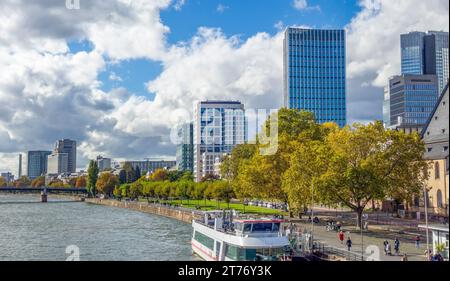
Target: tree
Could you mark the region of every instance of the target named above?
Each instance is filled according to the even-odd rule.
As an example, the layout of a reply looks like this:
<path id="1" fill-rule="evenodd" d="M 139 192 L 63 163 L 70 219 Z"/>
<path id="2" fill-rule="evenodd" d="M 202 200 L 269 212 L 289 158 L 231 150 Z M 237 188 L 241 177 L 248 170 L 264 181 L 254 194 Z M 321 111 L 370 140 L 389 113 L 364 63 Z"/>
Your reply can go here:
<path id="1" fill-rule="evenodd" d="M 231 186 L 228 181 L 217 181 L 211 184 L 215 186 L 214 187 L 216 199 L 223 201 L 227 203 L 229 210 L 229 204 L 234 196 L 233 188 Z"/>
<path id="2" fill-rule="evenodd" d="M 168 175 L 166 170 L 162 169 L 157 169 L 152 173 L 150 178 L 151 178 L 152 181 L 164 181 L 168 179 Z"/>
<path id="3" fill-rule="evenodd" d="M 29 187 L 31 184 L 31 180 L 26 176 L 21 176 L 15 183 L 15 187 L 18 188 L 25 187 Z"/>
<path id="4" fill-rule="evenodd" d="M 126 171 L 122 169 L 121 169 L 119 173 L 119 180 L 121 185 L 127 183 L 127 178 Z"/>
<path id="5" fill-rule="evenodd" d="M 102 172 L 104 173 L 101 173 L 96 183 L 96 190 L 102 194 L 110 196 L 112 193 L 115 187 L 119 185 L 119 180 L 117 176 L 111 173 L 107 172 Z"/>
<path id="6" fill-rule="evenodd" d="M 136 182 L 136 175 L 135 170 L 131 163 L 129 162 L 125 162 L 123 166 L 123 170 L 125 171 L 125 183 L 133 183 L 135 180 Z"/>
<path id="7" fill-rule="evenodd" d="M 78 188 L 85 188 L 87 184 L 86 179 L 86 177 L 84 176 L 79 176 L 76 180 L 75 187 Z"/>
<path id="8" fill-rule="evenodd" d="M 136 166 L 135 173 L 135 180 L 133 181 L 136 181 L 141 178 L 141 171 L 139 167 L 140 166 Z"/>
<path id="9" fill-rule="evenodd" d="M 58 179 L 53 179 L 55 180 L 50 181 L 48 185 L 49 187 L 56 188 L 60 188 L 65 186 L 64 182 L 62 180 Z"/>
<path id="10" fill-rule="evenodd" d="M 117 185 L 117 187 L 116 185 L 113 191 L 113 194 L 115 198 L 121 198 L 122 194 L 122 190 L 121 190 L 120 186 Z"/>
<path id="11" fill-rule="evenodd" d="M 361 227 L 361 217 L 366 206 L 372 199 L 381 200 L 401 194 L 407 197 L 420 194 L 423 181 L 427 179 L 428 175 L 422 172 L 427 168 L 427 163 L 422 158 L 424 151 L 424 146 L 418 134 L 407 134 L 393 130 L 385 130 L 381 122 L 367 125 L 354 124 L 353 128 L 349 127 L 331 132 L 327 137 L 324 144 L 326 146 L 322 151 L 327 153 L 327 160 L 324 164 L 323 173 L 318 173 L 314 181 L 323 202 L 334 204 L 343 204 L 357 213 L 357 226 Z"/>
<path id="12" fill-rule="evenodd" d="M 91 160 L 89 164 L 88 171 L 87 182 L 86 186 L 89 193 L 90 194 L 95 197 L 96 193 L 96 185 L 98 177 L 99 169 L 97 165 L 97 162 L 93 160 Z"/>
<path id="13" fill-rule="evenodd" d="M 76 186 L 77 178 L 74 177 L 69 179 L 69 184 L 71 188 L 72 186 L 72 188 Z"/>
<path id="14" fill-rule="evenodd" d="M 0 177 L 0 187 L 6 187 L 7 185 L 7 184 L 6 180 L 2 177 Z"/>
<path id="15" fill-rule="evenodd" d="M 37 188 L 45 186 L 45 178 L 44 176 L 40 176 L 36 178 L 31 182 L 31 186 L 35 188 Z"/>
<path id="16" fill-rule="evenodd" d="M 322 175 L 324 168 L 324 164 L 327 160 L 327 152 L 323 142 L 317 141 L 309 141 L 307 142 L 300 142 L 296 144 L 291 155 L 289 168 L 283 175 L 282 189 L 287 194 L 289 205 L 289 211 L 292 213 L 297 213 L 301 217 L 304 212 L 309 207 L 313 207 L 313 202 L 319 202 L 317 189 L 314 188 L 314 181 L 318 175 Z"/>

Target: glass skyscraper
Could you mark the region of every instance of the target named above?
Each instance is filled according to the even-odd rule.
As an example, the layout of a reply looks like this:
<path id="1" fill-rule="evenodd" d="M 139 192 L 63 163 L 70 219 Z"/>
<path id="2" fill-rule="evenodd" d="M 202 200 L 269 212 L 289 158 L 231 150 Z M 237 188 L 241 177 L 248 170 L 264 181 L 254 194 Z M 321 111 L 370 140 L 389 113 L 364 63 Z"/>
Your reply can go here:
<path id="1" fill-rule="evenodd" d="M 295 28 L 287 28 L 285 32 L 284 43 L 284 106 L 290 109 L 296 109 L 310 111 L 314 113 L 319 123 L 334 122 L 342 127 L 346 125 L 346 39 L 344 30 L 326 30 Z"/>
<path id="2" fill-rule="evenodd" d="M 390 122 L 391 125 L 397 127 L 413 127 L 420 132 L 422 128 L 427 121 L 434 108 L 439 95 L 438 92 L 438 84 L 436 75 L 403 75 L 399 76 L 395 76 L 389 80 L 389 100 Z"/>
<path id="3" fill-rule="evenodd" d="M 48 157 L 51 153 L 51 151 L 28 151 L 27 156 L 27 175 L 30 179 L 34 179 L 38 177 L 47 173 L 47 161 Z"/>
<path id="4" fill-rule="evenodd" d="M 215 173 L 217 163 L 216 159 L 221 157 L 225 154 L 231 153 L 232 150 L 236 145 L 245 143 L 247 139 L 247 124 L 244 109 L 244 105 L 238 101 L 204 101 L 198 103 L 194 111 L 193 133 L 194 145 L 194 161 L 193 165 L 194 171 L 194 179 L 198 182 L 206 175 Z"/>
<path id="5" fill-rule="evenodd" d="M 193 123 L 184 123 L 178 130 L 178 142 L 177 146 L 176 155 L 177 169 L 180 171 L 193 171 Z"/>
<path id="6" fill-rule="evenodd" d="M 440 31 L 431 31 L 427 32 L 409 32 L 411 33 L 401 35 L 401 66 L 402 74 L 423 75 L 434 75 L 438 76 L 439 92 L 443 90 L 449 78 L 449 33 Z"/>

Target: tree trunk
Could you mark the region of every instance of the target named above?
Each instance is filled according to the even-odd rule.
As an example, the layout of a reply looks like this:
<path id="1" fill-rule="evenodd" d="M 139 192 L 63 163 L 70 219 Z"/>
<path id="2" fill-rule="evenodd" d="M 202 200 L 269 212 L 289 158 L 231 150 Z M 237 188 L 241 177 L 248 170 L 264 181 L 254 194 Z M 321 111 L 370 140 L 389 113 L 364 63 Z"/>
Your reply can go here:
<path id="1" fill-rule="evenodd" d="M 357 215 L 357 220 L 356 224 L 357 228 L 361 229 L 362 227 L 362 223 L 361 225 L 363 210 L 365 210 L 361 207 L 358 207 L 355 211 Z"/>

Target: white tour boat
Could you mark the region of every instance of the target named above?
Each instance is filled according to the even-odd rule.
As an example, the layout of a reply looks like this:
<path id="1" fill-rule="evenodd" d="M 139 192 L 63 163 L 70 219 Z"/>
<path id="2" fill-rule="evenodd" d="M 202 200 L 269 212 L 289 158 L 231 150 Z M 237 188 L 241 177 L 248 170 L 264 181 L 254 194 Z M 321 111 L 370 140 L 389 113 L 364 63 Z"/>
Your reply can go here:
<path id="1" fill-rule="evenodd" d="M 233 213 L 222 211 L 211 211 L 205 213 L 203 220 L 193 220 L 192 225 L 193 226 L 192 247 L 193 252 L 206 261 L 234 261 L 281 260 L 292 254 L 288 237 L 283 232 L 283 225 L 286 221 L 282 219 L 275 218 L 245 219 L 233 219 Z"/>

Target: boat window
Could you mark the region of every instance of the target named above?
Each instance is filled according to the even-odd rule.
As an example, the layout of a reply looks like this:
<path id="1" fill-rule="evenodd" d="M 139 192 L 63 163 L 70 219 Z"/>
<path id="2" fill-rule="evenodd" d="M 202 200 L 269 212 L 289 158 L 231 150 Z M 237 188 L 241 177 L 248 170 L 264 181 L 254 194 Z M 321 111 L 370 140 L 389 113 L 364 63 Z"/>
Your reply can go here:
<path id="1" fill-rule="evenodd" d="M 242 231 L 247 232 L 251 232 L 251 229 L 252 225 L 250 224 L 244 224 L 244 230 Z"/>
<path id="2" fill-rule="evenodd" d="M 277 232 L 279 231 L 280 227 L 280 223 L 273 223 L 273 227 L 272 231 Z"/>
<path id="3" fill-rule="evenodd" d="M 194 235 L 194 239 L 198 242 L 200 243 L 211 250 L 215 249 L 214 248 L 214 239 L 212 239 L 203 234 L 196 231 Z"/>
<path id="4" fill-rule="evenodd" d="M 272 231 L 272 223 L 257 223 L 253 224 L 253 232 L 265 232 Z"/>

